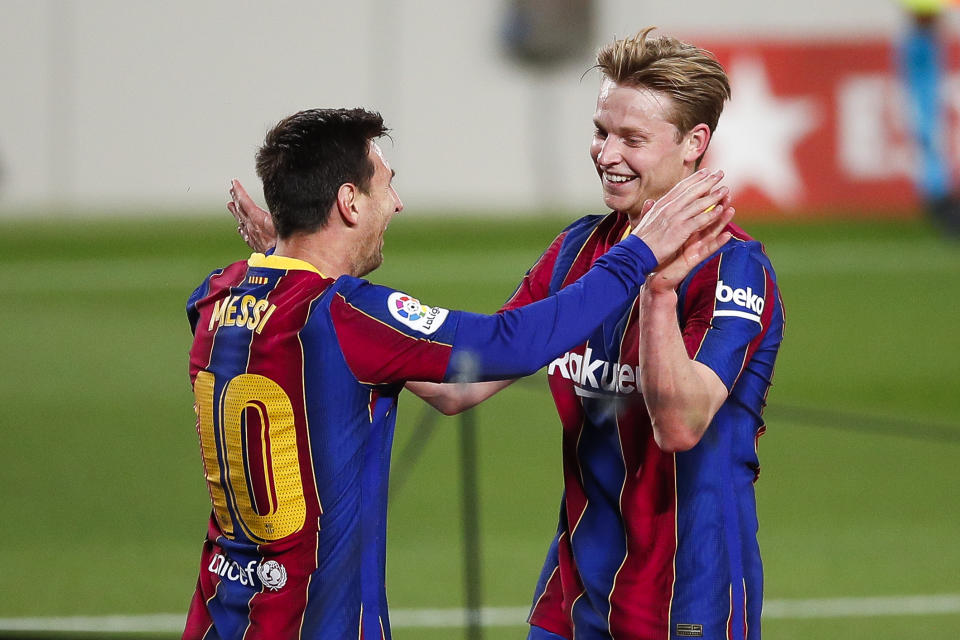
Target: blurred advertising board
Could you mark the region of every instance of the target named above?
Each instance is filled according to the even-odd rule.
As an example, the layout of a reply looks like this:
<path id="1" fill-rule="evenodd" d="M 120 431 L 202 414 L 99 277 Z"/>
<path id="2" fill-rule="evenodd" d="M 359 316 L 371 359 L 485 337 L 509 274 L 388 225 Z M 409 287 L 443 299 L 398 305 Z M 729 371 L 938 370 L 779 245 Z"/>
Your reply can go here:
<path id="1" fill-rule="evenodd" d="M 706 165 L 724 168 L 739 209 L 751 215 L 776 210 L 778 214 L 912 217 L 917 214 L 918 199 L 912 177 L 918 169 L 905 91 L 897 72 L 895 44 L 891 39 L 842 41 L 790 40 L 696 41 L 714 53 L 729 73 L 732 94 L 707 154 Z M 944 57 L 951 71 L 942 84 L 944 112 L 943 145 L 953 165 L 960 150 L 960 83 L 956 74 L 957 47 L 953 43 Z"/>

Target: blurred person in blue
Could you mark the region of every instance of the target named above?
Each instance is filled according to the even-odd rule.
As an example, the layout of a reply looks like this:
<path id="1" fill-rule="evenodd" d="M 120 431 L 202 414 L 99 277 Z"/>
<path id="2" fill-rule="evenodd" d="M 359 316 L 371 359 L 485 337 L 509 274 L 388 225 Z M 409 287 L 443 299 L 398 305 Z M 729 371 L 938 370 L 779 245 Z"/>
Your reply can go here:
<path id="1" fill-rule="evenodd" d="M 759 474 L 758 440 L 766 428 L 762 416 L 785 323 L 776 274 L 761 244 L 735 225 L 729 225 L 730 241 L 697 264 L 680 256 L 649 275 L 639 295 L 611 316 L 587 340 L 549 363 L 547 377 L 562 427 L 563 490 L 557 532 L 548 550 L 529 616 L 529 640 L 640 640 L 696 637 L 759 640 L 763 587 L 754 486 Z M 596 56 L 601 78 L 590 151 L 607 213 L 583 216 L 561 232 L 526 274 L 501 313 L 562 291 L 644 220 L 678 183 L 697 173 L 731 89 L 725 71 L 710 52 L 667 36 L 653 37 L 648 29 L 604 46 Z M 506 387 L 510 380 L 454 385 L 409 382 L 407 388 L 448 415 L 465 410 Z M 257 208 L 237 183 L 229 207 L 248 241 L 272 243 L 260 230 L 269 214 Z"/>
<path id="2" fill-rule="evenodd" d="M 900 0 L 909 21 L 905 32 L 897 47 L 897 67 L 906 96 L 911 130 L 917 147 L 918 163 L 914 178 L 917 190 L 932 221 L 944 232 L 953 236 L 960 235 L 960 201 L 952 188 L 951 163 L 948 151 L 943 100 L 945 43 L 941 32 L 943 13 L 951 3 L 946 0 Z"/>

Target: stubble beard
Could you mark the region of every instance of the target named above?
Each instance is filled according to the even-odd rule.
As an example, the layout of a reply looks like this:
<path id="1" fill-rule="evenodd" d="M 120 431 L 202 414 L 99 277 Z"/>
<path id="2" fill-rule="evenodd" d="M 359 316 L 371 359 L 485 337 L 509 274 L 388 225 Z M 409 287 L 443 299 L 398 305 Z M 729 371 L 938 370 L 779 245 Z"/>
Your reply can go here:
<path id="1" fill-rule="evenodd" d="M 354 270 L 356 277 L 364 277 L 378 268 L 383 263 L 383 255 L 382 251 L 383 243 L 383 236 L 381 234 L 364 242 L 354 260 L 355 265 Z"/>

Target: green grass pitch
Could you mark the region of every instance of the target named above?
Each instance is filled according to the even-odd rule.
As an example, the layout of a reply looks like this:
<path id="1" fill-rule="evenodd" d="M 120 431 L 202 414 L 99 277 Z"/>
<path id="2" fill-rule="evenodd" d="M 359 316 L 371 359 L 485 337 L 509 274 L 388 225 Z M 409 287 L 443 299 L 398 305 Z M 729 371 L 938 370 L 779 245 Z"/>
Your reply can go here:
<path id="1" fill-rule="evenodd" d="M 202 478 L 186 364 L 190 337 L 183 309 L 187 295 L 211 269 L 246 256 L 226 214 L 169 220 L 128 219 L 0 223 L 0 347 L 4 368 L 0 383 L 1 539 L 0 617 L 184 613 L 193 589 L 209 505 Z M 759 443 L 763 472 L 757 487 L 768 599 L 960 594 L 960 280 L 960 244 L 944 241 L 921 222 L 746 224 L 746 229 L 765 242 L 779 275 L 787 312 L 787 328 L 766 415 L 769 430 Z M 542 377 L 536 376 L 486 403 L 478 412 L 484 601 L 487 606 L 527 606 L 555 524 L 561 489 L 559 428 Z M 447 218 L 399 216 L 386 236 L 386 263 L 371 279 L 408 291 L 427 303 L 492 313 L 508 294 L 566 219 Z M 392 608 L 453 608 L 462 604 L 457 418 L 441 418 L 415 465 L 400 455 L 425 412 L 420 400 L 404 394 L 394 452 L 394 471 L 410 471 L 406 482 L 392 491 L 388 557 L 388 586 Z M 933 615 L 764 620 L 765 636 L 777 639 L 959 637 L 960 613 Z M 463 630 L 397 628 L 397 640 L 463 637 Z M 524 626 L 487 628 L 485 638 L 523 638 Z"/>

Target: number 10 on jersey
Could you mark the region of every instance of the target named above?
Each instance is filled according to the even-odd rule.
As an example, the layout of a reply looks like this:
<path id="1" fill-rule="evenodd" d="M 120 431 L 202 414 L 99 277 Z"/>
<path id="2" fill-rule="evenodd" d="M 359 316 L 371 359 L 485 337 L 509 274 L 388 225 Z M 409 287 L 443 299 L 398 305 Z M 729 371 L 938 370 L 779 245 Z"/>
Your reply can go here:
<path id="1" fill-rule="evenodd" d="M 206 370 L 196 375 L 194 388 L 204 469 L 216 518 L 224 535 L 235 540 L 237 526 L 252 542 L 263 543 L 278 540 L 299 531 L 305 522 L 306 508 L 301 477 L 293 409 L 289 397 L 275 381 L 260 375 L 244 373 L 231 379 L 223 386 L 219 399 L 215 397 L 215 376 Z M 253 484 L 263 489 L 255 492 Z"/>

